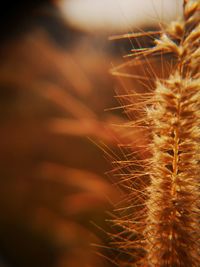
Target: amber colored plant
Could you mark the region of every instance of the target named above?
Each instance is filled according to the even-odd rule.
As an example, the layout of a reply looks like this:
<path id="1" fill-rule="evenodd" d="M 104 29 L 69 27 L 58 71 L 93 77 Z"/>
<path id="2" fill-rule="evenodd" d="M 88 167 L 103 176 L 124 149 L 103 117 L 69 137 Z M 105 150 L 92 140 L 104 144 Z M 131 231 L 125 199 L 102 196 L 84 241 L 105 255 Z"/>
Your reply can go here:
<path id="1" fill-rule="evenodd" d="M 101 155 L 99 149 L 95 147 L 88 137 L 95 142 L 102 140 L 109 146 L 115 146 L 114 135 L 109 118 L 100 118 L 100 111 L 104 103 L 108 99 L 106 91 L 99 96 L 94 89 L 104 87 L 101 83 L 111 89 L 110 82 L 104 74 L 104 80 L 100 79 L 107 69 L 107 65 L 103 61 L 103 56 L 92 54 L 86 56 L 83 50 L 83 42 L 73 41 L 73 45 L 67 43 L 64 48 L 54 40 L 44 27 L 35 27 L 13 39 L 9 39 L 0 45 L 1 60 L 0 65 L 0 202 L 0 258 L 10 266 L 35 266 L 61 267 L 66 266 L 105 266 L 102 259 L 93 252 L 101 249 L 91 248 L 90 243 L 102 243 L 90 221 L 97 220 L 103 225 L 104 208 L 109 209 L 110 203 L 119 197 L 103 174 L 106 169 L 107 164 Z M 85 41 L 86 50 L 91 46 L 90 41 Z M 49 24 L 53 23 L 55 18 L 49 16 Z M 69 29 L 67 25 L 63 34 L 68 34 Z M 83 40 L 88 40 L 86 35 Z"/>
<path id="2" fill-rule="evenodd" d="M 159 39 L 155 39 L 155 46 L 151 48 L 134 50 L 134 61 L 129 61 L 129 65 L 139 61 L 149 64 L 151 56 L 160 57 L 163 61 L 167 55 L 174 59 L 170 67 L 170 73 L 161 78 L 156 77 L 155 88 L 139 96 L 141 100 L 139 105 L 143 107 L 144 118 L 139 118 L 131 123 L 131 127 L 137 127 L 148 137 L 149 143 L 147 149 L 149 153 L 149 158 L 141 161 L 129 159 L 125 162 L 126 166 L 134 165 L 124 180 L 125 186 L 131 188 L 132 192 L 129 201 L 129 211 L 123 212 L 121 218 L 114 220 L 118 225 L 122 225 L 124 230 L 118 237 L 117 246 L 127 249 L 128 254 L 132 255 L 131 266 L 154 267 L 200 267 L 200 227 L 199 218 L 200 214 L 199 169 L 200 114 L 199 110 L 200 104 L 200 50 L 199 46 L 200 34 L 200 1 L 188 1 L 183 2 L 184 15 L 182 20 L 172 23 L 163 30 Z M 124 232 L 129 232 L 129 242 L 125 241 Z M 137 34 L 133 35 L 128 37 L 137 37 Z M 135 165 L 140 165 L 139 170 Z M 136 98 L 140 94 L 135 93 Z"/>

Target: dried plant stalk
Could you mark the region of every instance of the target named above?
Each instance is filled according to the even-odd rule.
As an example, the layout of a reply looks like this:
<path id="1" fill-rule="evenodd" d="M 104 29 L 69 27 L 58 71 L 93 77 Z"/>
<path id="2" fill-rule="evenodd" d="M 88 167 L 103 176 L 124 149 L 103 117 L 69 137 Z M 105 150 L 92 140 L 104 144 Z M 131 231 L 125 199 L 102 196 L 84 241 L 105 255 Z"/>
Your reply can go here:
<path id="1" fill-rule="evenodd" d="M 153 152 L 151 174 L 151 183 L 148 189 L 149 195 L 149 199 L 147 203 L 148 212 L 147 225 L 145 230 L 147 255 L 145 260 L 147 266 L 200 266 L 199 239 L 200 235 L 199 214 L 199 202 L 200 198 L 199 189 L 199 165 L 200 115 L 199 111 L 200 103 L 200 92 L 199 59 L 200 53 L 199 44 L 200 32 L 199 15 L 200 1 L 193 2 L 189 1 L 184 3 L 184 22 L 176 25 L 171 34 L 171 29 L 169 29 L 168 35 L 163 35 L 157 44 L 157 48 L 166 49 L 176 54 L 177 58 L 177 64 L 175 70 L 167 80 L 162 82 L 157 81 L 157 85 L 154 96 L 155 106 L 148 110 L 148 117 L 152 122 L 151 124 L 153 137 L 152 148 Z M 173 36 L 175 37 L 178 42 L 172 41 Z"/>
<path id="2" fill-rule="evenodd" d="M 146 115 L 145 119 L 139 121 L 139 125 L 147 128 L 150 134 L 151 142 L 149 149 L 151 152 L 151 157 L 147 160 L 148 166 L 140 179 L 144 179 L 144 175 L 148 172 L 150 179 L 142 189 L 138 190 L 138 183 L 134 184 L 134 194 L 132 195 L 135 199 L 140 190 L 141 197 L 133 200 L 135 206 L 137 218 L 132 215 L 132 221 L 127 222 L 125 218 L 123 223 L 128 230 L 132 232 L 133 240 L 129 242 L 128 246 L 136 256 L 132 266 L 153 267 L 200 267 L 200 212 L 199 169 L 200 113 L 200 49 L 199 45 L 200 37 L 200 1 L 188 1 L 184 0 L 184 16 L 182 20 L 171 24 L 161 35 L 154 48 L 146 49 L 141 52 L 141 56 L 147 56 L 151 54 L 163 54 L 168 53 L 174 56 L 176 63 L 167 79 L 157 79 L 155 91 L 150 96 L 147 100 Z M 143 207 L 140 211 L 136 208 L 139 204 Z M 132 178 L 136 177 L 137 175 L 132 174 Z M 136 56 L 138 60 L 138 54 L 136 51 Z"/>

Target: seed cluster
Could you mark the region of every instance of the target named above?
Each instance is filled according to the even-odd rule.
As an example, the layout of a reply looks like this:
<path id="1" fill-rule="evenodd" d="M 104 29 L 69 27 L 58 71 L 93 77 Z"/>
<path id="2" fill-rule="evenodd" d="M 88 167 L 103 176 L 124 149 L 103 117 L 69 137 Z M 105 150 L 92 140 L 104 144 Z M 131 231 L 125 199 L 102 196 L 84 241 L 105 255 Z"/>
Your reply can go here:
<path id="1" fill-rule="evenodd" d="M 185 21 L 175 24 L 165 32 L 157 43 L 156 49 L 173 53 L 177 59 L 176 66 L 168 79 L 164 81 L 157 81 L 156 88 L 153 98 L 153 105 L 147 111 L 147 117 L 151 122 L 152 142 L 151 147 L 152 151 L 151 170 L 150 178 L 151 182 L 148 191 L 149 198 L 147 202 L 148 214 L 144 234 L 146 242 L 146 266 L 178 267 L 179 266 L 200 266 L 200 248 L 199 244 L 200 236 L 199 209 L 200 205 L 199 176 L 199 152 L 200 130 L 200 75 L 199 71 L 200 55 L 199 41 L 200 37 L 200 25 L 199 21 L 200 15 L 200 2 L 189 1 L 185 3 L 184 14 Z"/>
<path id="2" fill-rule="evenodd" d="M 127 223 L 129 230 L 131 230 L 134 236 L 134 240 L 129 242 L 137 258 L 132 266 L 149 267 L 200 267 L 200 261 L 200 162 L 200 148 L 199 144 L 200 140 L 200 1 L 185 0 L 183 4 L 184 8 L 184 15 L 182 20 L 173 23 L 163 31 L 159 39 L 155 40 L 155 47 L 144 50 L 143 55 L 146 57 L 150 55 L 168 54 L 175 59 L 175 63 L 168 78 L 162 79 L 157 78 L 155 91 L 149 95 L 145 118 L 142 123 L 147 129 L 149 133 L 151 141 L 148 148 L 151 153 L 151 157 L 147 160 L 148 164 L 144 167 L 145 171 L 141 178 L 148 173 L 150 180 L 143 189 L 134 188 L 134 195 L 141 193 L 141 197 L 133 199 L 134 205 L 138 200 L 141 205 L 140 210 L 137 210 L 138 219 L 133 216 L 132 222 Z M 132 174 L 135 178 L 137 175 Z"/>

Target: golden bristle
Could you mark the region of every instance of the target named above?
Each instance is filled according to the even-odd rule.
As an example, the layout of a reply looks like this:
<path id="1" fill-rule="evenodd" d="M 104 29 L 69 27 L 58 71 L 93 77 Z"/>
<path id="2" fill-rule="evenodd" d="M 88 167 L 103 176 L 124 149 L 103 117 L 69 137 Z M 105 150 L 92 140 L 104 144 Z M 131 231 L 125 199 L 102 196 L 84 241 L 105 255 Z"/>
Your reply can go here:
<path id="1" fill-rule="evenodd" d="M 184 15 L 182 20 L 173 23 L 167 27 L 155 42 L 155 47 L 134 53 L 134 57 L 138 58 L 156 54 L 162 55 L 170 53 L 176 59 L 169 76 L 165 79 L 156 78 L 155 89 L 147 100 L 148 105 L 144 109 L 146 114 L 145 118 L 134 122 L 134 126 L 146 128 L 150 138 L 148 149 L 151 155 L 148 159 L 138 162 L 143 169 L 137 183 L 137 175 L 131 170 L 130 179 L 131 187 L 133 192 L 131 196 L 134 209 L 128 221 L 126 216 L 120 223 L 134 236 L 133 241 L 128 241 L 127 247 L 132 250 L 134 260 L 131 266 L 150 267 L 200 267 L 200 214 L 199 169 L 200 111 L 200 50 L 199 46 L 200 32 L 200 0 L 195 1 L 184 1 Z M 148 174 L 149 179 L 145 178 Z"/>

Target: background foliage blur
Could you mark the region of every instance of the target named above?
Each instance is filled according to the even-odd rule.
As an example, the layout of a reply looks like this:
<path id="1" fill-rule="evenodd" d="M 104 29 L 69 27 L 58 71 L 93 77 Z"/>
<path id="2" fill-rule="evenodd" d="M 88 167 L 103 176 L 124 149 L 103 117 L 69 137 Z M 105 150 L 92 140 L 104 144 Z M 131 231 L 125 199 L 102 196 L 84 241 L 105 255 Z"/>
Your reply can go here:
<path id="1" fill-rule="evenodd" d="M 60 1 L 15 1 L 12 5 L 8 2 L 1 11 L 0 80 L 0 215 L 0 266 L 9 267 L 89 267 L 114 266 L 111 259 L 120 255 L 109 247 L 109 232 L 115 231 L 106 220 L 108 212 L 113 210 L 124 197 L 126 193 L 120 184 L 118 168 L 112 161 L 125 156 L 122 147 L 130 146 L 132 152 L 137 151 L 137 157 L 144 157 L 144 151 L 138 149 L 145 145 L 146 140 L 132 128 L 126 129 L 115 126 L 124 124 L 128 117 L 135 119 L 137 115 L 134 110 L 128 114 L 117 109 L 103 110 L 120 105 L 115 95 L 130 92 L 134 85 L 140 93 L 146 90 L 146 85 L 139 81 L 133 85 L 133 79 L 121 77 L 126 73 L 151 77 L 151 69 L 144 70 L 143 66 L 127 66 L 116 69 L 115 73 L 124 72 L 114 79 L 109 73 L 109 69 L 120 64 L 122 55 L 127 54 L 134 47 L 153 44 L 151 38 L 139 38 L 133 42 L 127 39 L 108 41 L 108 36 L 117 33 L 130 31 L 130 26 L 134 28 L 132 22 L 126 27 L 110 26 L 109 21 L 102 26 L 95 28 L 95 22 L 89 21 L 85 27 L 82 18 L 79 22 L 75 14 L 70 3 L 74 1 L 59 2 Z M 158 28 L 154 23 L 144 19 L 141 30 Z M 130 98 L 124 97 L 120 101 L 125 104 L 130 103 Z M 180 1 L 175 1 L 177 6 L 172 9 L 178 14 Z M 160 72 L 160 66 L 155 64 L 154 71 Z M 104 174 L 113 168 L 109 175 Z M 103 156 L 102 148 L 106 151 Z"/>

